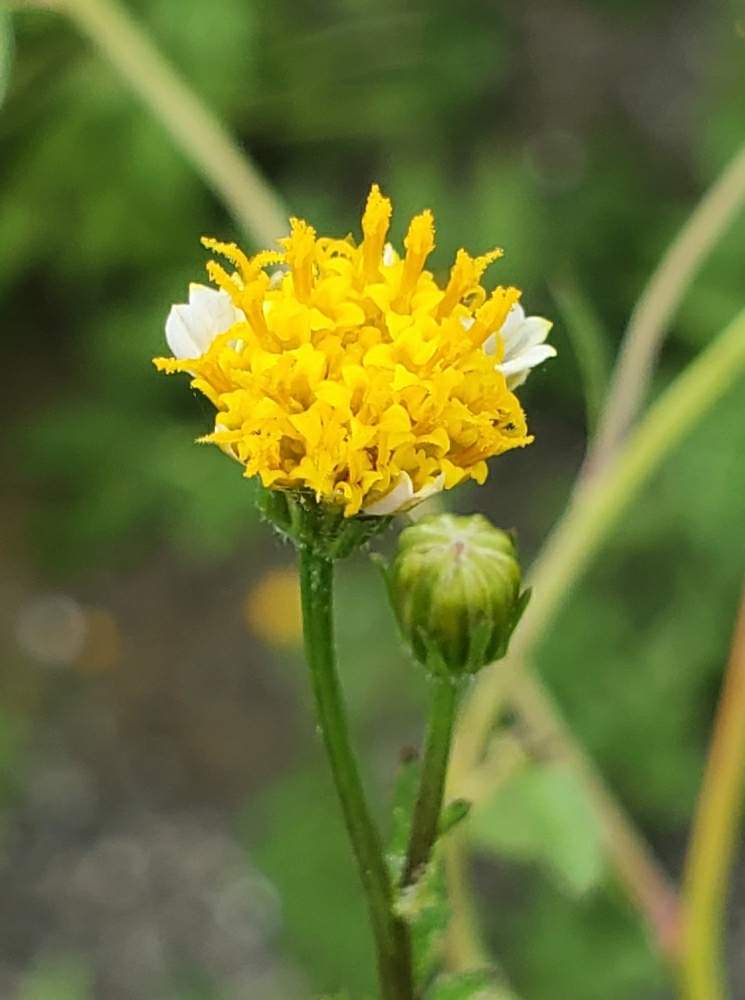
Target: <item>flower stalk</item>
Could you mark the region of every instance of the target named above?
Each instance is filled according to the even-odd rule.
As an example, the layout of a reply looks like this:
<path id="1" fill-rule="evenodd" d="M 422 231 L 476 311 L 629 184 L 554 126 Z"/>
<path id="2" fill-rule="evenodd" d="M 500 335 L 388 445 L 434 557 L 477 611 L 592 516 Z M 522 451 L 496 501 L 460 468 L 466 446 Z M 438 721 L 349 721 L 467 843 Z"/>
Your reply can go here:
<path id="1" fill-rule="evenodd" d="M 432 701 L 424 752 L 421 781 L 412 819 L 412 826 L 407 855 L 401 881 L 403 889 L 413 883 L 429 861 L 437 837 L 442 808 L 447 769 L 460 690 L 460 684 L 449 678 L 435 675 L 431 677 L 432 689 Z"/>
<path id="2" fill-rule="evenodd" d="M 382 998 L 386 1000 L 414 1000 L 408 928 L 394 913 L 394 888 L 385 861 L 381 840 L 366 800 L 354 752 L 351 745 L 340 684 L 336 669 L 333 634 L 333 562 L 310 545 L 298 548 L 306 659 L 308 663 L 318 719 L 334 781 L 366 896 L 375 939 Z"/>

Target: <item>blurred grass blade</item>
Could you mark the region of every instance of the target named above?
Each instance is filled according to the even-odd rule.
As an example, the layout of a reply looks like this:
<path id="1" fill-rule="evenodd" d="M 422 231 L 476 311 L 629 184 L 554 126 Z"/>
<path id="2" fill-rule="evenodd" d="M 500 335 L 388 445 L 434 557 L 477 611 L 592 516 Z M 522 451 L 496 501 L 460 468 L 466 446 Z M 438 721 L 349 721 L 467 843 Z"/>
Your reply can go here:
<path id="1" fill-rule="evenodd" d="M 14 48 L 14 39 L 11 13 L 6 10 L 0 9 L 0 106 L 4 103 L 9 87 Z"/>
<path id="2" fill-rule="evenodd" d="M 729 661 L 722 688 L 705 773 L 694 820 L 684 875 L 683 902 L 685 947 L 683 952 L 681 992 L 685 1000 L 722 1000 L 726 995 L 726 966 L 724 936 L 726 906 L 732 868 L 739 848 L 739 830 L 743 808 L 743 777 L 745 773 L 745 590 L 743 590 Z"/>
<path id="3" fill-rule="evenodd" d="M 171 137 L 176 146 L 220 199 L 237 224 L 257 246 L 271 246 L 276 238 L 286 231 L 287 212 L 281 198 L 221 120 L 163 54 L 126 4 L 113 0 L 68 0 L 58 7 L 96 46 Z"/>
<path id="4" fill-rule="evenodd" d="M 602 408 L 610 378 L 610 353 L 608 336 L 593 306 L 574 278 L 566 276 L 552 284 L 551 290 L 576 357 L 583 385 L 588 433 L 594 433 Z"/>
<path id="5" fill-rule="evenodd" d="M 672 320 L 691 284 L 708 256 L 745 206 L 745 145 L 737 151 L 688 217 L 667 250 L 636 303 L 622 342 L 609 391 L 609 396 L 586 462 L 583 475 L 597 475 L 619 449 L 623 439 L 634 423 L 647 396 L 654 372 L 658 355 Z"/>

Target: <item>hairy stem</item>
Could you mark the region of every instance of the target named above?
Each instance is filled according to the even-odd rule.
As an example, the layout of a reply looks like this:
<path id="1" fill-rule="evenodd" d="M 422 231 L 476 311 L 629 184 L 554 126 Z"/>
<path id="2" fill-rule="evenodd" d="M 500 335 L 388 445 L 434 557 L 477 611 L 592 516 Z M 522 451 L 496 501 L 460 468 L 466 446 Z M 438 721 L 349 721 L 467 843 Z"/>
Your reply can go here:
<path id="1" fill-rule="evenodd" d="M 528 660 L 566 598 L 625 511 L 666 456 L 745 369 L 745 315 L 744 311 L 689 365 L 652 406 L 606 473 L 577 493 L 550 536 L 532 570 L 533 597 L 514 636 L 509 658 L 514 670 Z M 618 806 L 608 809 L 612 800 L 607 792 L 594 799 L 609 838 L 609 852 L 632 895 L 642 906 L 663 951 L 670 950 L 669 917 L 660 925 L 657 913 L 667 913 L 669 906 L 663 899 L 651 906 L 646 894 L 641 891 L 649 879 L 651 856 Z M 459 780 L 477 765 L 491 731 L 504 686 L 503 673 L 508 665 L 502 662 L 497 669 L 483 671 L 462 710 L 453 751 L 453 794 L 460 795 Z M 516 706 L 534 738 L 556 748 L 568 759 L 586 759 L 549 697 L 529 673 L 518 669 L 507 698 Z M 665 876 L 655 867 L 658 885 L 668 885 Z M 592 765 L 582 768 L 586 776 Z"/>
<path id="2" fill-rule="evenodd" d="M 743 780 L 745 773 L 745 594 L 744 590 L 729 661 L 716 715 L 708 760 L 694 820 L 685 869 L 683 892 L 684 946 L 681 971 L 681 992 L 684 1000 L 722 1000 L 726 994 L 722 936 L 728 877 L 732 866 L 742 808 Z"/>
<path id="3" fill-rule="evenodd" d="M 432 681 L 433 695 L 423 760 L 421 781 L 412 819 L 412 827 L 406 861 L 401 882 L 404 887 L 415 881 L 418 874 L 428 862 L 437 837 L 442 805 L 453 730 L 458 701 L 459 687 L 449 678 L 434 677 Z"/>
<path id="4" fill-rule="evenodd" d="M 385 862 L 381 840 L 367 804 L 354 752 L 351 745 L 341 689 L 336 669 L 333 634 L 333 563 L 306 546 L 299 550 L 300 572 L 305 648 L 319 723 L 346 825 L 366 895 L 376 942 L 381 990 L 384 1000 L 413 1000 L 411 962 L 407 928 L 394 914 L 394 888 Z"/>
<path id="5" fill-rule="evenodd" d="M 67 15 L 85 35 L 89 37 L 170 135 L 181 152 L 222 202 L 241 228 L 255 244 L 271 246 L 287 229 L 287 214 L 281 200 L 228 130 L 158 49 L 124 5 L 114 0 L 57 0 L 52 4 L 40 3 Z"/>

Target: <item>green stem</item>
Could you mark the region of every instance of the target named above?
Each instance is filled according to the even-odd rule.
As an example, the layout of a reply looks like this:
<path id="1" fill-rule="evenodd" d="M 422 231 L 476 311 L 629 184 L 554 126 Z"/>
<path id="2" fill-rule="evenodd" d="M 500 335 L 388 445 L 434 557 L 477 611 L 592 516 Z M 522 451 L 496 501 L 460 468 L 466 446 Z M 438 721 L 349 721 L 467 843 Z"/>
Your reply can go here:
<path id="1" fill-rule="evenodd" d="M 309 666 L 318 719 L 347 829 L 366 895 L 376 943 L 381 992 L 384 1000 L 413 1000 L 411 961 L 407 927 L 394 913 L 394 888 L 385 862 L 381 840 L 367 804 L 354 752 L 351 746 L 340 684 L 336 669 L 333 634 L 333 563 L 308 546 L 299 549 L 301 591 L 306 658 Z"/>
<path id="2" fill-rule="evenodd" d="M 458 699 L 459 687 L 449 678 L 434 677 L 433 682 L 433 696 L 424 753 L 421 781 L 414 810 L 407 856 L 401 882 L 404 887 L 412 884 L 429 860 L 437 835 L 442 807 L 446 776 Z"/>
<path id="3" fill-rule="evenodd" d="M 696 811 L 685 868 L 683 887 L 683 911 L 684 945 L 681 966 L 681 994 L 684 1000 L 722 1000 L 726 994 L 726 978 L 724 968 L 722 934 L 729 873 L 732 866 L 742 808 L 743 780 L 745 773 L 745 594 L 744 590 L 727 670 L 716 716 L 708 761 Z"/>

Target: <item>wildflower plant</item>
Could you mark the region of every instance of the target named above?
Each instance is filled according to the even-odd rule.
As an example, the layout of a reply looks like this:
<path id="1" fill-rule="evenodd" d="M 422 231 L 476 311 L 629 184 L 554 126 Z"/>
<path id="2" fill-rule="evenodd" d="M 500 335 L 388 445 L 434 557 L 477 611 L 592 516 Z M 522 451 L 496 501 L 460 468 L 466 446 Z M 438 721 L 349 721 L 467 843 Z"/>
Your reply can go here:
<path id="1" fill-rule="evenodd" d="M 402 637 L 428 673 L 434 694 L 423 756 L 397 848 L 387 856 L 368 805 L 350 740 L 335 662 L 332 617 L 334 564 L 425 499 L 467 481 L 485 482 L 489 459 L 533 441 L 516 392 L 534 367 L 556 353 L 546 340 L 551 324 L 540 317 L 526 317 L 517 287 L 499 285 L 488 292 L 483 283 L 487 268 L 502 256 L 498 248 L 476 257 L 461 248 L 445 281 L 439 283 L 425 265 L 435 246 L 435 222 L 429 209 L 411 219 L 401 254 L 387 241 L 392 202 L 373 185 L 362 218 L 362 239 L 319 237 L 311 225 L 294 217 L 278 248 L 248 256 L 237 245 L 204 238 L 203 245 L 217 256 L 206 265 L 214 287 L 192 284 L 187 303 L 172 306 L 165 333 L 172 356 L 155 359 L 159 371 L 185 374 L 215 408 L 214 426 L 199 440 L 216 445 L 260 482 L 260 506 L 267 519 L 296 544 L 299 557 L 305 648 L 320 726 L 368 903 L 376 947 L 381 995 L 385 1000 L 410 1000 L 437 995 L 437 962 L 423 960 L 421 926 L 439 885 L 435 848 L 438 837 L 468 810 L 461 802 L 443 811 L 445 776 L 459 694 L 470 676 L 506 652 L 509 638 L 527 602 L 513 539 L 480 517 L 429 516 L 402 532 L 398 554 L 384 574 Z M 457 996 L 476 996 L 464 986 Z"/>

